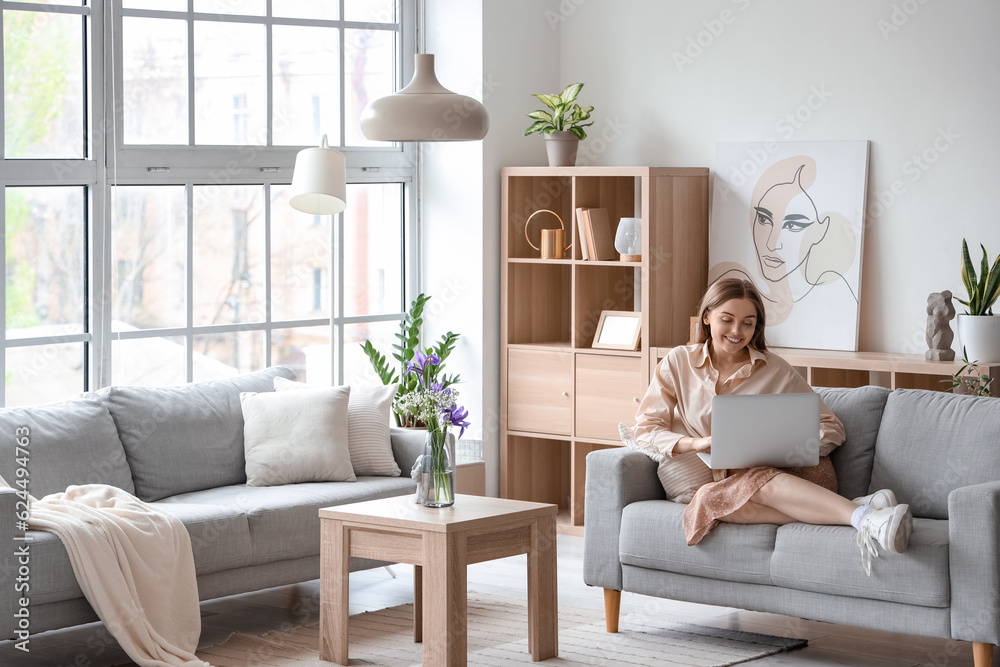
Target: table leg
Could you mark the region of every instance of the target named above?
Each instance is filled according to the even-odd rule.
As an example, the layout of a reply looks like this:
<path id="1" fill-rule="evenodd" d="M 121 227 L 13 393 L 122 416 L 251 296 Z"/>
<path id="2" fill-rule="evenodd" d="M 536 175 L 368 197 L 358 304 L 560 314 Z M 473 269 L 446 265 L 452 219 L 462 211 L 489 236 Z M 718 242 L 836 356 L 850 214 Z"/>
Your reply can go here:
<path id="1" fill-rule="evenodd" d="M 349 530 L 344 527 L 341 521 L 330 519 L 321 519 L 321 582 L 320 605 L 320 659 L 348 666 L 349 570 Z"/>
<path id="2" fill-rule="evenodd" d="M 464 667 L 467 663 L 467 595 L 466 542 L 464 534 L 426 533 L 423 539 L 423 564 L 424 572 L 423 621 L 426 631 L 423 640 L 423 664 L 438 667 Z"/>
<path id="3" fill-rule="evenodd" d="M 422 642 L 423 606 L 423 594 L 422 567 L 418 565 L 414 565 L 414 643 L 418 643 Z"/>
<path id="4" fill-rule="evenodd" d="M 531 543 L 528 555 L 528 592 L 529 648 L 533 661 L 544 660 L 558 656 L 558 600 L 557 577 L 557 553 L 555 519 L 552 515 L 533 521 L 531 529 Z"/>

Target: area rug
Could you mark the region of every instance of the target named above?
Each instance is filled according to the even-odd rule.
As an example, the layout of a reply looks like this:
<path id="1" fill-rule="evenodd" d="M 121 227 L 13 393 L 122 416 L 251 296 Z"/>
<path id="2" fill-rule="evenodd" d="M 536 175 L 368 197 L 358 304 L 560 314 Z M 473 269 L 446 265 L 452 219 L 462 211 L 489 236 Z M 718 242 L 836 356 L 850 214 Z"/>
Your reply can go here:
<path id="1" fill-rule="evenodd" d="M 736 664 L 806 645 L 807 641 L 679 623 L 660 622 L 643 615 L 622 615 L 619 634 L 608 634 L 605 630 L 603 611 L 559 605 L 559 656 L 545 661 L 544 665 L 608 665 L 718 667 Z M 470 592 L 468 598 L 468 665 L 502 665 L 533 664 L 527 650 L 527 615 L 526 602 L 507 597 Z M 233 634 L 225 643 L 198 651 L 198 657 L 218 667 L 328 667 L 331 663 L 320 661 L 318 656 L 319 632 L 316 624 L 287 631 L 275 631 L 263 636 Z M 420 666 L 422 645 L 414 643 L 412 638 L 413 604 L 408 604 L 349 617 L 350 665 L 376 665 L 388 667 Z"/>

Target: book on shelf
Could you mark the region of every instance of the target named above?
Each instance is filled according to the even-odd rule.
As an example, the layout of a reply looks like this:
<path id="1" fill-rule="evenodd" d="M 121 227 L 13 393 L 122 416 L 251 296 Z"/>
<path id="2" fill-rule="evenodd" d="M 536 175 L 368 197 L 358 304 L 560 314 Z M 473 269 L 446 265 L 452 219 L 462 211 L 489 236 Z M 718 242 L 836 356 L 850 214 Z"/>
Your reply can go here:
<path id="1" fill-rule="evenodd" d="M 584 207 L 578 207 L 576 210 L 578 233 L 577 239 L 579 244 L 582 260 L 591 260 L 589 248 L 586 242 L 587 214 L 588 209 Z"/>
<path id="2" fill-rule="evenodd" d="M 591 258 L 595 260 L 615 260 L 614 239 L 607 210 L 603 208 L 591 208 L 586 211 L 586 237 Z"/>

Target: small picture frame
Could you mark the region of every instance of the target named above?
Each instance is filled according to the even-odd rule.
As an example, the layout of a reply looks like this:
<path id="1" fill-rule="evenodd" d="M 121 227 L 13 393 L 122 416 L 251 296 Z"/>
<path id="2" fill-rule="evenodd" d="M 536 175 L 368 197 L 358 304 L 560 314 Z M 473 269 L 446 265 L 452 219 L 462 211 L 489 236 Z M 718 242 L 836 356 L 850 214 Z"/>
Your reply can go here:
<path id="1" fill-rule="evenodd" d="M 626 350 L 633 351 L 638 349 L 641 333 L 641 313 L 630 311 L 616 311 L 606 310 L 601 313 L 592 347 L 599 349 Z"/>

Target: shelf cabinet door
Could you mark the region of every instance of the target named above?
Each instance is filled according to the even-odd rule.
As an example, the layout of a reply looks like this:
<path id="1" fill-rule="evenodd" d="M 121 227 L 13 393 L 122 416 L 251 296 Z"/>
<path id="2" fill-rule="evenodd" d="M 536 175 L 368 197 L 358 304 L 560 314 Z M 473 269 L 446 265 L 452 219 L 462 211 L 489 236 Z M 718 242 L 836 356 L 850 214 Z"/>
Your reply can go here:
<path id="1" fill-rule="evenodd" d="M 508 352 L 508 379 L 507 426 L 508 430 L 563 435 L 571 435 L 573 412 L 573 355 L 567 352 L 541 351 L 511 348 Z"/>
<path id="2" fill-rule="evenodd" d="M 638 357 L 630 357 L 592 354 L 577 354 L 576 362 L 576 437 L 612 440 L 619 440 L 618 423 L 632 424 L 640 401 L 646 390 L 643 374 L 643 360 Z"/>

